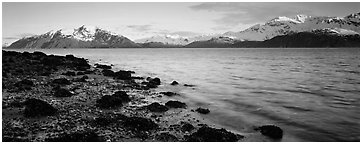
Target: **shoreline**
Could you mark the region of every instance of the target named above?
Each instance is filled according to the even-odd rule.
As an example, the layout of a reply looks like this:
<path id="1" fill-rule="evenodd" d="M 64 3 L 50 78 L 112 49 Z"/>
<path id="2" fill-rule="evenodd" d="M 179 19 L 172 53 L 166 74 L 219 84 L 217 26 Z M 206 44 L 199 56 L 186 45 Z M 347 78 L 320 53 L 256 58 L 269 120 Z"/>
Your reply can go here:
<path id="1" fill-rule="evenodd" d="M 210 141 L 280 141 L 282 136 L 282 129 L 269 126 L 256 128 L 252 133 L 237 133 L 218 127 L 211 126 L 197 111 L 198 107 L 190 107 L 187 103 L 183 103 L 176 95 L 178 94 L 157 92 L 157 87 L 161 84 L 158 78 L 144 78 L 131 76 L 136 72 L 122 70 L 114 72 L 110 66 L 102 65 L 91 66 L 84 58 L 77 58 L 72 55 L 62 56 L 47 55 L 41 52 L 28 53 L 10 52 L 3 50 L 3 141 L 129 141 L 199 141 L 203 142 Z M 38 108 L 40 104 L 28 102 L 31 98 L 43 101 L 57 110 L 50 113 Z M 167 82 L 162 85 L 169 85 Z"/>

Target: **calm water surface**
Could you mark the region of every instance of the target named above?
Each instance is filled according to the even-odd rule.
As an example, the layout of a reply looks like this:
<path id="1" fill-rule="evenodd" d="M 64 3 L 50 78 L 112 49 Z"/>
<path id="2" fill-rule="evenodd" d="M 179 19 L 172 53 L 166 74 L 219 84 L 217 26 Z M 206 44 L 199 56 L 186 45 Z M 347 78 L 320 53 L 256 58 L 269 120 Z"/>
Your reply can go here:
<path id="1" fill-rule="evenodd" d="M 360 62 L 359 49 L 227 49 L 221 48 L 219 49 L 66 49 L 40 50 L 49 54 L 72 54 L 76 56 L 88 58 L 90 62 L 94 63 L 98 62 L 114 64 L 114 69 L 134 70 L 139 76 L 155 76 L 160 77 L 164 85 L 159 89 L 171 89 L 185 96 L 184 100 L 195 105 L 211 108 L 211 113 L 203 117 L 218 125 L 240 132 L 252 132 L 252 126 L 266 124 L 275 124 L 283 128 L 285 132 L 283 141 L 360 141 Z M 183 83 L 197 85 L 193 88 L 179 86 L 175 87 L 167 86 L 173 80 Z"/>

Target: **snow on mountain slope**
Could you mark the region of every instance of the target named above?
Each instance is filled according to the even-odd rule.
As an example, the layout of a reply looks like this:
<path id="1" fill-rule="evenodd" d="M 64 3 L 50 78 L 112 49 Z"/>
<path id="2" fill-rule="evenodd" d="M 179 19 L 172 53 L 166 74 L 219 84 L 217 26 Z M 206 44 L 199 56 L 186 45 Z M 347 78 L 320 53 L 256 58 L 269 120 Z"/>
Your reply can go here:
<path id="1" fill-rule="evenodd" d="M 289 34 L 290 33 L 310 31 L 317 29 L 334 28 L 343 29 L 353 31 L 359 34 L 359 13 L 355 13 L 357 14 L 352 14 L 342 18 L 336 17 L 315 17 L 303 15 L 298 15 L 292 18 L 284 17 L 285 16 L 275 18 L 269 21 L 264 24 L 258 24 L 251 27 L 245 30 L 238 32 L 228 32 L 223 34 L 223 36 L 233 36 L 242 39 L 252 41 L 261 41 L 270 39 L 276 36 Z"/>
<path id="2" fill-rule="evenodd" d="M 189 43 L 189 41 L 187 37 L 182 37 L 178 35 L 157 35 L 155 36 L 151 36 L 153 37 L 146 38 L 135 40 L 135 42 L 140 43 L 158 42 L 160 42 L 164 44 L 175 45 L 185 45 Z"/>

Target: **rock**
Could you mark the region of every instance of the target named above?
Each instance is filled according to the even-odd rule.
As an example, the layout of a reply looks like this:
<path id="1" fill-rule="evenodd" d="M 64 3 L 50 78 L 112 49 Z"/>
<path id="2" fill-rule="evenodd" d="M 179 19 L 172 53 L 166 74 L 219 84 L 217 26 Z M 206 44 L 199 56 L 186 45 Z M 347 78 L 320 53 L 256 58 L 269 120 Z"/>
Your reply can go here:
<path id="1" fill-rule="evenodd" d="M 38 99 L 34 99 L 32 98 L 25 101 L 24 104 L 26 106 L 24 112 L 24 116 L 27 117 L 47 116 L 53 115 L 57 113 L 57 109 L 52 106 L 46 102 Z"/>
<path id="2" fill-rule="evenodd" d="M 118 98 L 123 102 L 130 102 L 131 100 L 129 96 L 128 94 L 127 96 L 127 93 L 123 91 L 119 91 L 115 92 L 112 96 Z"/>
<path id="3" fill-rule="evenodd" d="M 131 75 L 132 72 L 130 71 L 125 71 L 121 70 L 119 71 L 114 73 L 114 78 L 124 80 L 130 80 L 132 78 Z"/>
<path id="4" fill-rule="evenodd" d="M 34 87 L 34 83 L 32 81 L 25 79 L 23 80 L 22 80 L 14 84 L 14 86 L 21 90 L 30 90 L 33 85 Z"/>
<path id="5" fill-rule="evenodd" d="M 213 128 L 206 126 L 199 128 L 197 131 L 192 134 L 188 136 L 185 136 L 185 141 L 190 142 L 235 142 L 239 140 L 239 139 L 244 136 L 234 134 L 224 129 L 219 129 Z"/>
<path id="6" fill-rule="evenodd" d="M 156 85 L 160 85 L 161 83 L 160 79 L 156 77 L 156 78 L 151 79 L 153 78 L 151 78 L 149 79 L 149 83 Z"/>
<path id="7" fill-rule="evenodd" d="M 191 124 L 187 122 L 182 122 L 181 125 L 182 123 L 181 130 L 181 131 L 185 132 L 185 131 L 189 132 L 193 130 L 194 128 L 195 127 Z"/>
<path id="8" fill-rule="evenodd" d="M 150 119 L 139 117 L 129 117 L 124 119 L 122 124 L 126 127 L 132 130 L 137 131 L 146 131 L 155 129 L 159 126 Z"/>
<path id="9" fill-rule="evenodd" d="M 42 59 L 41 63 L 47 66 L 55 67 L 63 64 L 64 63 L 62 59 L 56 56 L 52 55 L 48 56 L 43 59 Z"/>
<path id="10" fill-rule="evenodd" d="M 146 108 L 152 112 L 165 112 L 169 109 L 167 107 L 156 102 L 153 103 L 147 106 L 148 107 Z"/>
<path id="11" fill-rule="evenodd" d="M 178 95 L 177 93 L 173 92 L 161 92 L 159 93 L 167 96 L 171 96 Z"/>
<path id="12" fill-rule="evenodd" d="M 283 136 L 283 131 L 280 127 L 273 125 L 266 125 L 259 127 L 254 130 L 259 130 L 261 134 L 262 134 L 271 138 L 276 139 L 281 139 Z"/>
<path id="13" fill-rule="evenodd" d="M 58 79 L 54 79 L 52 82 L 52 83 L 57 84 L 64 85 L 68 85 L 72 83 L 67 79 L 65 78 L 60 78 Z"/>
<path id="14" fill-rule="evenodd" d="M 91 70 L 87 70 L 83 73 L 86 74 L 91 74 L 95 72 Z M 113 72 L 113 71 L 112 70 L 112 72 Z"/>
<path id="15" fill-rule="evenodd" d="M 72 55 L 67 55 L 65 56 L 67 59 L 71 59 L 71 60 L 76 58 Z"/>
<path id="16" fill-rule="evenodd" d="M 185 87 L 194 87 L 195 85 L 188 84 L 184 84 Z"/>
<path id="17" fill-rule="evenodd" d="M 196 109 L 196 111 L 202 114 L 206 114 L 210 113 L 210 110 L 208 109 L 199 107 L 199 108 Z"/>
<path id="18" fill-rule="evenodd" d="M 85 73 L 80 71 L 75 74 L 77 75 L 85 75 Z"/>
<path id="19" fill-rule="evenodd" d="M 45 141 L 50 142 L 103 142 L 105 141 L 103 137 L 99 136 L 98 134 L 94 132 L 89 130 L 90 131 L 84 131 L 68 133 L 62 133 L 57 137 L 53 138 L 49 138 L 45 139 Z"/>
<path id="20" fill-rule="evenodd" d="M 111 108 L 119 106 L 123 106 L 122 101 L 122 100 L 116 97 L 110 96 L 111 95 L 106 95 L 102 97 L 100 98 L 102 99 L 98 99 L 96 102 L 96 106 L 100 107 L 101 108 Z"/>
<path id="21" fill-rule="evenodd" d="M 102 72 L 104 76 L 108 76 L 113 77 L 114 76 L 114 72 L 113 71 L 108 69 L 104 69 Z"/>
<path id="22" fill-rule="evenodd" d="M 89 78 L 89 77 L 85 75 L 80 78 L 75 79 L 74 81 L 77 82 L 88 82 L 85 80 Z"/>
<path id="23" fill-rule="evenodd" d="M 62 73 L 62 75 L 71 76 L 76 76 L 76 73 L 72 71 L 67 71 L 66 73 Z"/>
<path id="24" fill-rule="evenodd" d="M 165 104 L 167 107 L 176 108 L 186 108 L 186 104 L 182 102 L 176 101 L 171 101 L 173 100 L 169 101 Z"/>
<path id="25" fill-rule="evenodd" d="M 55 97 L 68 97 L 72 96 L 72 93 L 68 91 L 69 90 L 62 88 L 60 88 L 56 90 L 54 94 Z"/>
<path id="26" fill-rule="evenodd" d="M 96 68 L 105 69 L 112 69 L 112 67 L 108 65 L 96 64 L 95 63 Z"/>
<path id="27" fill-rule="evenodd" d="M 145 79 L 142 77 L 134 76 L 136 77 L 130 77 L 133 79 Z"/>
<path id="28" fill-rule="evenodd" d="M 176 81 L 174 81 L 170 84 L 173 85 L 177 85 L 180 84 Z"/>
<path id="29" fill-rule="evenodd" d="M 111 118 L 107 117 L 97 117 L 93 122 L 95 125 L 100 126 L 106 126 L 112 123 L 113 121 Z"/>
<path id="30" fill-rule="evenodd" d="M 159 141 L 166 142 L 176 142 L 178 141 L 177 137 L 173 135 L 166 132 L 162 132 L 164 133 L 161 133 L 157 135 L 156 135 L 155 139 Z"/>

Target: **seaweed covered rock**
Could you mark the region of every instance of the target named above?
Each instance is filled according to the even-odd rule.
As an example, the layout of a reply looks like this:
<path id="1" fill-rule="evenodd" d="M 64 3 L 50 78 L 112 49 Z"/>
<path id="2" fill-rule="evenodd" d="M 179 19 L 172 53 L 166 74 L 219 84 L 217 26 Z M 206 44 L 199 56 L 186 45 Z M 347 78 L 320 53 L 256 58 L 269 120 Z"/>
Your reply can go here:
<path id="1" fill-rule="evenodd" d="M 104 69 L 102 72 L 104 76 L 114 77 L 112 76 L 114 76 L 114 72 L 113 71 L 108 69 Z"/>
<path id="2" fill-rule="evenodd" d="M 123 106 L 122 101 L 122 100 L 116 97 L 108 95 L 104 95 L 106 96 L 103 96 L 99 99 L 96 101 L 96 106 L 100 107 L 101 108 L 111 108 L 121 106 Z"/>
<path id="3" fill-rule="evenodd" d="M 202 108 L 200 107 L 196 109 L 197 112 L 202 114 L 206 114 L 210 113 L 210 110 L 206 108 Z"/>
<path id="4" fill-rule="evenodd" d="M 177 81 L 173 81 L 170 85 L 178 85 L 179 83 Z"/>
<path id="5" fill-rule="evenodd" d="M 81 132 L 63 133 L 59 134 L 59 136 L 58 137 L 50 138 L 45 139 L 45 141 L 50 142 L 103 142 L 105 141 L 103 137 L 100 136 L 96 133 L 92 131 L 79 131 Z"/>
<path id="6" fill-rule="evenodd" d="M 68 97 L 72 96 L 72 93 L 68 91 L 69 90 L 62 88 L 58 88 L 60 89 L 56 89 L 54 95 L 56 97 Z"/>
<path id="7" fill-rule="evenodd" d="M 186 108 L 186 104 L 182 102 L 178 101 L 174 101 L 170 100 L 171 101 L 166 102 L 166 104 L 164 104 L 168 107 L 173 108 Z"/>
<path id="8" fill-rule="evenodd" d="M 185 136 L 185 141 L 190 142 L 235 142 L 242 138 L 243 136 L 235 134 L 225 130 L 226 129 L 218 129 L 205 126 L 204 126 L 200 128 L 195 132 L 188 136 Z"/>
<path id="9" fill-rule="evenodd" d="M 128 102 L 132 100 L 130 98 L 129 95 L 126 95 L 128 94 L 124 91 L 116 91 L 112 96 L 117 98 L 121 100 L 123 102 Z"/>
<path id="10" fill-rule="evenodd" d="M 139 117 L 129 117 L 124 119 L 122 124 L 126 127 L 132 130 L 137 131 L 147 131 L 156 129 L 159 126 L 150 119 Z"/>
<path id="11" fill-rule="evenodd" d="M 276 139 L 281 139 L 283 136 L 283 131 L 280 127 L 273 125 L 265 125 L 260 127 L 259 127 L 254 130 L 256 130 L 260 131 L 260 133 L 271 138 Z"/>
<path id="12" fill-rule="evenodd" d="M 129 80 L 133 77 L 131 77 L 132 71 L 128 71 L 120 70 L 119 71 L 114 73 L 114 78 L 124 80 Z"/>
<path id="13" fill-rule="evenodd" d="M 47 116 L 53 115 L 57 113 L 57 109 L 52 106 L 46 102 L 38 99 L 34 99 L 32 98 L 25 101 L 24 104 L 26 106 L 24 112 L 24 116 L 27 117 Z"/>
<path id="14" fill-rule="evenodd" d="M 157 134 L 155 138 L 156 140 L 164 142 L 176 142 L 178 141 L 177 137 L 173 135 L 166 132 L 162 132 L 164 133 Z"/>
<path id="15" fill-rule="evenodd" d="M 32 81 L 25 79 L 23 80 L 22 80 L 14 84 L 14 86 L 18 88 L 20 90 L 30 90 L 33 85 L 34 87 L 34 83 Z"/>
<path id="16" fill-rule="evenodd" d="M 71 84 L 71 83 L 68 79 L 64 78 L 57 78 L 59 79 L 55 79 L 51 82 L 54 84 L 67 85 Z"/>
<path id="17" fill-rule="evenodd" d="M 152 112 L 164 112 L 168 111 L 168 108 L 167 107 L 156 102 L 153 103 L 147 106 L 147 109 Z"/>

